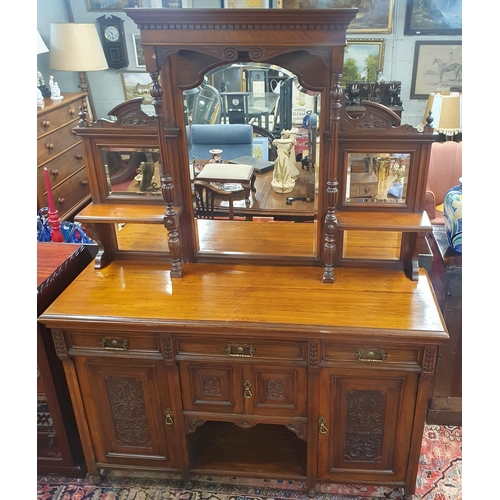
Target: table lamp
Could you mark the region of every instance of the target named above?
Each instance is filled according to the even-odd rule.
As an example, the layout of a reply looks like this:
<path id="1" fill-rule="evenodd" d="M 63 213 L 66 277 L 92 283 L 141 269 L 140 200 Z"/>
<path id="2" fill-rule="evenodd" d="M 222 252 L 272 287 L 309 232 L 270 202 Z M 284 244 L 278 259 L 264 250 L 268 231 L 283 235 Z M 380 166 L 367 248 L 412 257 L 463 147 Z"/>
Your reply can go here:
<path id="1" fill-rule="evenodd" d="M 40 71 L 37 70 L 37 86 L 41 93 L 44 98 L 50 97 L 50 90 L 46 87 L 44 79 Z M 39 32 L 37 30 L 37 55 L 43 53 L 50 52 L 43 40 Z"/>
<path id="2" fill-rule="evenodd" d="M 88 71 L 94 71 L 108 69 L 108 66 L 97 30 L 94 24 L 64 23 L 51 23 L 50 48 L 50 67 L 55 70 L 79 72 L 80 81 L 79 88 L 88 94 L 88 99 L 92 118 L 96 116 L 95 109 L 86 73 Z"/>
<path id="3" fill-rule="evenodd" d="M 436 92 L 429 95 L 425 111 L 422 125 L 428 124 L 434 128 L 434 131 L 445 136 L 447 140 L 452 140 L 454 136 L 462 132 L 462 94 L 459 92 Z"/>

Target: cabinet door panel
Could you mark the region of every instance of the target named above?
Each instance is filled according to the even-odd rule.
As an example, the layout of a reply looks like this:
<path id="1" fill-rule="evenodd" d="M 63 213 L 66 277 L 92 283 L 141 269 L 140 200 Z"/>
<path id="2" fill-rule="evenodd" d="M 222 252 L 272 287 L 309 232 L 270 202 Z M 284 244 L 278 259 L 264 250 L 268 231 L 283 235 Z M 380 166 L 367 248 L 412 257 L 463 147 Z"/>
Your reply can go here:
<path id="1" fill-rule="evenodd" d="M 184 410 L 191 411 L 233 413 L 243 411 L 243 389 L 241 371 L 241 367 L 231 364 L 184 362 L 180 364 L 181 390 Z"/>
<path id="2" fill-rule="evenodd" d="M 76 357 L 75 362 L 96 455 L 96 462 L 104 464 L 136 465 L 156 467 L 176 467 L 173 451 L 175 436 L 173 425 L 166 425 L 166 410 L 172 407 L 165 370 L 160 362 L 139 360 L 135 361 Z"/>
<path id="3" fill-rule="evenodd" d="M 250 366 L 247 368 L 251 373 L 246 381 L 252 380 L 252 384 L 249 389 L 251 396 L 246 398 L 246 406 L 248 414 L 279 416 L 307 416 L 307 378 L 306 369 L 301 367 L 271 367 L 264 365 Z"/>
<path id="4" fill-rule="evenodd" d="M 322 478 L 342 482 L 358 481 L 362 482 L 395 481 L 405 481 L 406 467 L 408 458 L 418 377 L 416 373 L 374 371 L 369 378 L 362 378 L 358 376 L 326 369 L 321 372 L 320 416 L 325 418 L 326 431 L 322 428 L 319 437 L 319 473 Z"/>

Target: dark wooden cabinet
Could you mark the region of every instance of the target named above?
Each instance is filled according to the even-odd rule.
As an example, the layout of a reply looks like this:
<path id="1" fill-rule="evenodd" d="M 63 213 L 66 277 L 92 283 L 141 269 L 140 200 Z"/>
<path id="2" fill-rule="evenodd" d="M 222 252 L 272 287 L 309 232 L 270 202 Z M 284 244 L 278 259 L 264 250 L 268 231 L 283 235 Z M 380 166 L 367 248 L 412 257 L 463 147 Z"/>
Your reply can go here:
<path id="1" fill-rule="evenodd" d="M 38 474 L 56 473 L 68 476 L 84 476 L 86 471 L 83 452 L 62 364 L 56 354 L 50 330 L 37 323 L 37 362 L 38 366 L 37 389 L 37 468 Z M 38 266 L 37 283 L 37 315 L 41 314 L 91 261 L 93 256 L 89 248 L 77 244 L 37 243 L 37 262 Z"/>

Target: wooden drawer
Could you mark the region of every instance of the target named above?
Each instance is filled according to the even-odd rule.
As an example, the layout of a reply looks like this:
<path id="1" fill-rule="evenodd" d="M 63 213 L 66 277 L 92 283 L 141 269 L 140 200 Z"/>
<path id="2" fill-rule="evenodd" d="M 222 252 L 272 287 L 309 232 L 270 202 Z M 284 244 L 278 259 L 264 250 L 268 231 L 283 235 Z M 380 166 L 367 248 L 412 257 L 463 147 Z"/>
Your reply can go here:
<path id="1" fill-rule="evenodd" d="M 71 353 L 78 355 L 78 351 L 89 353 L 89 351 L 96 351 L 91 354 L 106 353 L 144 354 L 161 354 L 161 345 L 159 335 L 140 332 L 120 332 L 116 333 L 103 332 L 99 333 L 83 331 L 70 331 L 66 333 L 66 340 L 67 346 Z"/>
<path id="2" fill-rule="evenodd" d="M 59 213 L 61 219 L 79 203 L 85 198 L 90 195 L 90 190 L 87 175 L 87 171 L 85 167 L 83 168 L 52 189 L 55 208 Z M 44 206 L 48 206 L 46 192 L 44 192 Z"/>
<path id="3" fill-rule="evenodd" d="M 307 357 L 307 343 L 303 342 L 270 342 L 253 339 L 239 339 L 227 336 L 215 340 L 207 339 L 185 338 L 178 338 L 175 340 L 176 352 L 176 359 L 192 359 L 196 357 L 202 357 L 207 360 L 212 358 L 232 360 L 250 360 L 254 361 L 273 360 L 282 360 L 300 362 L 306 363 Z"/>
<path id="4" fill-rule="evenodd" d="M 80 141 L 73 131 L 73 129 L 77 124 L 77 120 L 68 124 L 51 134 L 46 135 L 37 139 L 37 164 L 42 163 L 59 155 L 65 150 L 77 142 Z"/>
<path id="5" fill-rule="evenodd" d="M 350 362 L 354 363 L 358 366 L 363 363 L 368 364 L 376 363 L 377 365 L 398 364 L 418 365 L 421 353 L 421 349 L 417 347 L 383 347 L 367 344 L 356 346 L 344 346 L 333 343 L 326 342 L 322 342 L 322 362 L 328 363 L 345 362 Z"/>
<path id="6" fill-rule="evenodd" d="M 352 173 L 350 181 L 350 197 L 372 197 L 376 195 L 378 191 L 378 182 L 376 176 L 373 174 L 362 174 Z"/>
<path id="7" fill-rule="evenodd" d="M 43 113 L 38 114 L 37 119 L 37 136 L 39 137 L 56 130 L 62 126 L 69 122 L 74 122 L 78 117 L 79 108 L 81 101 L 79 100 L 75 102 L 71 102 L 58 106 L 55 108 L 50 107 Z M 75 126 L 78 123 L 74 123 Z"/>

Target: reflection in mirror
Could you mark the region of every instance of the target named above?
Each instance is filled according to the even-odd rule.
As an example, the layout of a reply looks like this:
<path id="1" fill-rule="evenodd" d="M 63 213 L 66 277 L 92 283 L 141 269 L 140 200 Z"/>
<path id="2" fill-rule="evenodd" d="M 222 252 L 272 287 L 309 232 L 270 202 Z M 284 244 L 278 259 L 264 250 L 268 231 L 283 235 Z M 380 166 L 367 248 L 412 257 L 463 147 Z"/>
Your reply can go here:
<path id="1" fill-rule="evenodd" d="M 410 154 L 376 153 L 349 153 L 347 157 L 346 203 L 373 203 L 396 204 L 405 204 L 408 177 L 410 166 Z"/>
<path id="2" fill-rule="evenodd" d="M 142 252 L 156 252 L 164 254 L 169 254 L 168 235 L 164 228 L 163 224 L 126 223 L 115 224 L 115 230 L 119 251 Z"/>
<path id="3" fill-rule="evenodd" d="M 102 150 L 102 157 L 106 175 L 109 194 L 135 194 L 143 196 L 161 196 L 161 187 L 159 167 L 159 152 L 157 148 L 137 148 L 115 147 L 104 147 Z"/>
<path id="4" fill-rule="evenodd" d="M 215 68 L 208 73 L 199 87 L 184 91 L 186 132 L 191 180 L 205 180 L 226 193 L 216 193 L 212 220 L 197 220 L 198 248 L 200 253 L 219 253 L 305 256 L 316 257 L 316 227 L 320 154 L 319 116 L 320 94 L 300 87 L 296 76 L 285 69 L 273 65 L 258 63 L 238 63 Z M 231 225 L 231 248 L 227 248 L 228 238 L 220 238 L 226 242 L 224 248 L 219 248 L 217 234 L 228 229 Z M 227 193 L 232 193 L 234 220 L 229 220 L 229 205 Z M 280 248 L 280 241 L 301 241 L 292 248 Z M 253 176 L 241 168 L 235 165 L 249 165 L 254 167 Z M 248 245 L 250 228 L 254 234 L 254 245 Z M 193 187 L 193 209 L 196 217 L 196 192 Z M 285 233 L 290 237 L 280 236 L 281 240 L 275 238 L 277 231 Z M 237 236 L 240 230 L 244 233 L 239 246 Z M 267 222 L 257 226 L 248 222 Z M 215 155 L 213 149 L 222 151 Z"/>
<path id="5" fill-rule="evenodd" d="M 401 241 L 402 233 L 393 231 L 378 231 L 375 233 L 369 231 L 353 230 L 343 232 L 342 258 L 346 259 L 371 260 L 399 260 L 400 256 Z"/>

